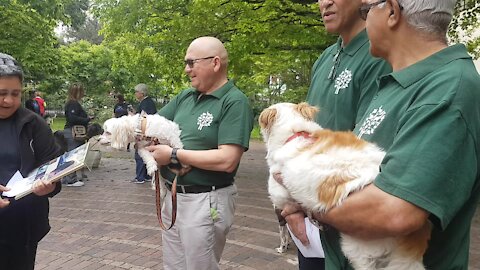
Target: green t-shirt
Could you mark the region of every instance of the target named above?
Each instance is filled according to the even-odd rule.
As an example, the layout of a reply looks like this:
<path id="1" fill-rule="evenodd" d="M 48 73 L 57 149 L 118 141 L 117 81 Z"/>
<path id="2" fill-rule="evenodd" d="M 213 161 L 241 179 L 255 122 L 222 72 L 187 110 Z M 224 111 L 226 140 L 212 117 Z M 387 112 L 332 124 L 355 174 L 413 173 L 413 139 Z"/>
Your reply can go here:
<path id="1" fill-rule="evenodd" d="M 480 77 L 463 45 L 456 45 L 447 48 L 425 59 L 402 70 L 383 76 L 379 81 L 379 91 L 374 97 L 363 118 L 357 126 L 354 132 L 363 139 L 374 142 L 384 149 L 387 153 L 381 165 L 381 171 L 374 183 L 377 187 L 390 194 L 412 203 L 431 213 L 430 218 L 434 226 L 428 249 L 424 257 L 424 263 L 427 269 L 468 269 L 469 242 L 471 221 L 476 209 L 480 194 Z"/>
<path id="2" fill-rule="evenodd" d="M 326 49 L 315 63 L 312 70 L 311 84 L 307 96 L 307 102 L 311 105 L 319 107 L 320 111 L 317 116 L 316 122 L 325 128 L 344 131 L 353 130 L 357 122 L 364 113 L 372 97 L 378 88 L 376 81 L 379 76 L 391 72 L 391 68 L 389 64 L 382 59 L 371 56 L 369 42 L 366 30 L 363 30 L 352 39 L 348 45 L 342 48 L 342 38 L 338 39 L 337 43 Z"/>
<path id="3" fill-rule="evenodd" d="M 234 85 L 233 81 L 229 80 L 225 85 L 208 95 L 204 95 L 192 88 L 183 91 L 175 97 L 165 106 L 159 112 L 159 114 L 177 123 L 181 130 L 181 140 L 184 145 L 184 149 L 193 150 L 203 150 L 218 149 L 218 145 L 233 144 L 243 146 L 247 151 L 249 144 L 250 134 L 253 127 L 253 113 L 247 97 Z M 193 167 L 191 171 L 185 175 L 177 179 L 179 185 L 222 185 L 233 183 L 236 170 L 231 173 L 205 170 Z M 174 175 L 166 167 L 162 167 L 161 172 L 163 177 L 173 181 Z"/>
<path id="4" fill-rule="evenodd" d="M 355 125 L 364 113 L 372 98 L 379 88 L 376 81 L 380 76 L 391 72 L 391 66 L 383 59 L 371 57 L 370 50 L 370 45 L 366 31 L 364 30 L 353 38 L 348 45 L 342 48 L 342 38 L 338 39 L 337 43 L 326 49 L 315 63 L 312 69 L 311 83 L 307 97 L 307 103 L 321 108 L 316 120 L 321 126 L 328 129 L 346 131 L 353 130 Z M 345 257 L 341 253 L 325 252 L 325 263 L 327 269 L 351 269 Z M 336 230 L 331 229 L 321 233 L 322 243 L 324 250 L 339 250 L 338 234 Z"/>

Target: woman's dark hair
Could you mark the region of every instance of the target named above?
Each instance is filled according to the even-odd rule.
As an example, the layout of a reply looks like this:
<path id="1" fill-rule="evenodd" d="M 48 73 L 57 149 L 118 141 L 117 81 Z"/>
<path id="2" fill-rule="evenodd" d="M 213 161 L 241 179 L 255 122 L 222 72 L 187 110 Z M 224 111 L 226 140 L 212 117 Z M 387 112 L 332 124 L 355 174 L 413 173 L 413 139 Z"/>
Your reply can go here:
<path id="1" fill-rule="evenodd" d="M 116 96 L 119 102 L 121 103 L 125 102 L 125 98 L 124 98 L 123 94 L 117 94 Z"/>
<path id="2" fill-rule="evenodd" d="M 23 82 L 23 71 L 19 64 L 12 56 L 8 55 L 9 54 L 0 53 L 0 77 L 12 76 L 17 77 Z"/>

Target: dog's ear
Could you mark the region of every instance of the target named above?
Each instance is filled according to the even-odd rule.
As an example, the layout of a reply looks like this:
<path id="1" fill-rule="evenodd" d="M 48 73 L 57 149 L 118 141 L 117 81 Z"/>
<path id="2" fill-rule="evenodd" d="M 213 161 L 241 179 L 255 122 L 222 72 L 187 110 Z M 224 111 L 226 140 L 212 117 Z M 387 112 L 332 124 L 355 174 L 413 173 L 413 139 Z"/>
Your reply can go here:
<path id="1" fill-rule="evenodd" d="M 262 129 L 266 131 L 269 131 L 276 119 L 277 114 L 277 110 L 274 108 L 268 108 L 264 110 L 263 110 L 259 117 L 258 121 L 261 128 Z"/>
<path id="2" fill-rule="evenodd" d="M 303 102 L 296 105 L 295 110 L 299 112 L 300 116 L 301 115 L 308 120 L 313 121 L 314 121 L 315 117 L 319 110 L 317 107 L 309 105 L 308 103 L 304 102 Z"/>

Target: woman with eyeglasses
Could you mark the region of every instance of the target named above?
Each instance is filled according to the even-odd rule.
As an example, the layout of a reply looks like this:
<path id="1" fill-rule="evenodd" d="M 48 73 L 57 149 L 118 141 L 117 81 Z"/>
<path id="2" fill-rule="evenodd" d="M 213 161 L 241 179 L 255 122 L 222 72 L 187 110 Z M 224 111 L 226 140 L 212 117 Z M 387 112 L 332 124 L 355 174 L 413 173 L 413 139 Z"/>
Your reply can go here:
<path id="1" fill-rule="evenodd" d="M 33 193 L 17 201 L 3 196 L 3 191 L 8 191 L 6 187 L 14 174 L 19 171 L 24 178 L 34 169 L 60 155 L 60 147 L 56 144 L 51 130 L 41 116 L 27 109 L 20 107 L 23 88 L 23 71 L 19 64 L 12 56 L 0 52 L 0 138 L 0 191 L 2 195 L 0 199 L 0 269 L 30 270 L 34 269 L 37 246 L 39 241 L 49 232 L 50 228 L 48 217 L 49 209 L 49 197 L 52 197 L 60 191 L 61 183 L 51 183 L 45 180 L 37 180 L 34 184 Z"/>

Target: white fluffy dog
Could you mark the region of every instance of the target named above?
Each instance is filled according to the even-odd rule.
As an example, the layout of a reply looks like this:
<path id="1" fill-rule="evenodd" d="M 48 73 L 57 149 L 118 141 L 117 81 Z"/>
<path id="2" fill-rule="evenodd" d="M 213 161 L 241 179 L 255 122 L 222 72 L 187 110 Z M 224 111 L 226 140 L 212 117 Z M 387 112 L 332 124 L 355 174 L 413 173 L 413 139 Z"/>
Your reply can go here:
<path id="1" fill-rule="evenodd" d="M 168 145 L 174 148 L 184 148 L 180 138 L 181 131 L 178 124 L 157 114 L 149 115 L 143 113 L 141 114 L 130 115 L 117 118 L 112 118 L 105 121 L 103 126 L 104 132 L 100 138 L 100 143 L 105 144 L 109 143 L 113 148 L 120 149 L 125 149 L 129 143 L 137 142 L 138 153 L 146 165 L 147 172 L 151 177 L 157 170 L 158 166 L 152 154 L 143 147 L 152 144 L 152 138 L 159 141 L 155 143 Z M 154 179 L 152 178 L 152 189 Z M 161 186 L 163 189 L 163 183 Z"/>
<path id="2" fill-rule="evenodd" d="M 307 211 L 326 212 L 333 207 L 341 205 L 344 199 L 351 193 L 360 189 L 373 182 L 379 171 L 379 166 L 385 154 L 382 150 L 375 145 L 360 139 L 350 132 L 335 132 L 322 128 L 313 121 L 318 109 L 307 104 L 280 103 L 271 106 L 262 112 L 259 119 L 262 134 L 268 150 L 266 159 L 270 168 L 270 176 L 268 182 L 268 189 L 272 202 L 281 209 L 288 200 L 293 200 L 300 203 Z M 342 234 L 342 250 L 355 269 L 378 269 L 391 270 L 406 269 L 410 270 L 423 269 L 422 258 L 427 247 L 430 236 L 430 224 L 426 224 L 424 228 L 407 236 L 387 238 L 369 241 Z M 279 172 L 282 177 L 281 183 L 276 182 L 272 175 Z"/>

